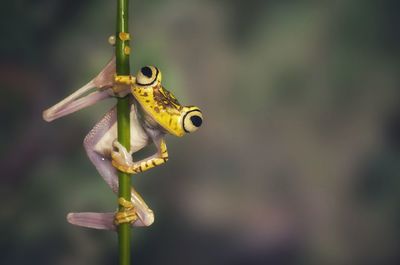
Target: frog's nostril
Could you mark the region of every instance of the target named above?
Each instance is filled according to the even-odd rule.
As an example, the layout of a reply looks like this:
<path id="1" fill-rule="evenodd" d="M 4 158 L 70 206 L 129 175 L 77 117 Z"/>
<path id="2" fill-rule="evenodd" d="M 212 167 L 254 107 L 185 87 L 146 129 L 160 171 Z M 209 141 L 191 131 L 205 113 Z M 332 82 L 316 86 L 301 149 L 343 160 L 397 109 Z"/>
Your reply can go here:
<path id="1" fill-rule="evenodd" d="M 200 127 L 202 124 L 202 118 L 199 116 L 195 115 L 195 116 L 190 117 L 190 119 L 193 125 L 197 127 Z"/>

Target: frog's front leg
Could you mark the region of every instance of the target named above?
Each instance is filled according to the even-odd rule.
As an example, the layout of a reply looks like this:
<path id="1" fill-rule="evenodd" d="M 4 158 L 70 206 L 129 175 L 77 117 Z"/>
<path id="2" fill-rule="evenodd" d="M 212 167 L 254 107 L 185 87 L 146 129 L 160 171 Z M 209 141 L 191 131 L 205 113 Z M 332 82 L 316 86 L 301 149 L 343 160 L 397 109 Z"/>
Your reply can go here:
<path id="1" fill-rule="evenodd" d="M 113 141 L 113 147 L 117 150 L 113 150 L 111 154 L 112 158 L 112 165 L 120 171 L 128 173 L 133 174 L 145 171 L 160 165 L 168 161 L 168 154 L 166 145 L 163 135 L 154 139 L 153 140 L 155 145 L 157 149 L 157 153 L 149 157 L 139 161 L 133 163 L 131 153 L 127 151 L 125 147 L 121 145 L 118 141 Z"/>

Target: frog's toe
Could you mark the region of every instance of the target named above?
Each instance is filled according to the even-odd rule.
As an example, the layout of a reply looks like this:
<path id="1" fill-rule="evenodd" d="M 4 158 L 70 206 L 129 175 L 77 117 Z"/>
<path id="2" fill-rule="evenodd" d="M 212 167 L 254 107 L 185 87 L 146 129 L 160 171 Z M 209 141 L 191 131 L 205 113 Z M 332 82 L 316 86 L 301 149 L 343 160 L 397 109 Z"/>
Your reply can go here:
<path id="1" fill-rule="evenodd" d="M 115 214 L 114 221 L 116 225 L 118 225 L 124 223 L 134 223 L 138 218 L 137 214 L 136 209 L 131 201 L 125 200 L 125 199 L 121 197 L 118 201 L 120 206 L 122 206 L 122 209 L 121 209 Z"/>
<path id="2" fill-rule="evenodd" d="M 117 212 L 114 217 L 114 223 L 117 225 L 124 223 L 134 223 L 138 218 L 135 208 L 132 209 L 123 211 L 124 212 Z"/>
<path id="3" fill-rule="evenodd" d="M 115 139 L 112 144 L 113 148 L 117 151 L 119 151 L 123 150 L 127 151 L 125 147 L 116 139 Z"/>
<path id="4" fill-rule="evenodd" d="M 124 161 L 123 160 L 120 153 L 118 152 L 112 151 L 111 154 L 111 156 L 113 164 L 120 165 L 122 165 Z"/>
<path id="5" fill-rule="evenodd" d="M 113 142 L 113 146 L 115 150 L 112 150 L 111 155 L 112 158 L 115 163 L 121 165 L 127 166 L 131 166 L 133 163 L 131 154 L 129 153 L 125 147 L 116 140 Z"/>

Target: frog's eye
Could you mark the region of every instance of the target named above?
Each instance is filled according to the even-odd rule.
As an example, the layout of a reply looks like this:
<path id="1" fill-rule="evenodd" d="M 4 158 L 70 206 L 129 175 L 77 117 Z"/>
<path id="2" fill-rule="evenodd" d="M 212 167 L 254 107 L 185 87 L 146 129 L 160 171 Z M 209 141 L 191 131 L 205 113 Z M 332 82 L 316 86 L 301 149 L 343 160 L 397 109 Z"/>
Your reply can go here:
<path id="1" fill-rule="evenodd" d="M 183 118 L 183 127 L 185 131 L 185 132 L 190 133 L 196 131 L 202 124 L 203 118 L 202 114 L 200 110 L 196 108 L 186 113 Z"/>
<path id="2" fill-rule="evenodd" d="M 146 66 L 141 68 L 137 75 L 136 82 L 138 85 L 145 86 L 149 86 L 153 84 L 156 80 L 160 80 L 161 78 L 161 74 L 157 68 L 153 66 Z"/>

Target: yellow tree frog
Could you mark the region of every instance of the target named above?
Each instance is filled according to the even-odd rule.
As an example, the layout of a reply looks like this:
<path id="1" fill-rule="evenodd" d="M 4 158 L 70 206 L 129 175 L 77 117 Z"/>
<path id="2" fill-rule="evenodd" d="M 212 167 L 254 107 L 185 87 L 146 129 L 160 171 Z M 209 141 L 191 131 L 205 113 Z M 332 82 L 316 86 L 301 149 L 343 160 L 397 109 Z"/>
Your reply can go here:
<path id="1" fill-rule="evenodd" d="M 117 141 L 117 131 L 116 110 L 115 106 L 109 111 L 103 117 L 86 136 L 84 140 L 84 147 L 89 158 L 105 181 L 116 194 L 118 190 L 118 181 L 117 170 L 133 174 L 142 172 L 164 163 L 168 160 L 168 153 L 164 138 L 167 133 L 180 137 L 188 133 L 194 132 L 202 125 L 203 119 L 202 113 L 198 107 L 192 106 L 182 106 L 170 91 L 165 89 L 161 84 L 162 76 L 158 68 L 151 66 L 146 66 L 140 69 L 136 76 L 115 76 L 115 59 L 114 57 L 96 77 L 72 94 L 55 105 L 43 112 L 43 118 L 48 122 L 72 113 L 109 97 L 126 96 L 130 97 L 131 109 L 130 115 L 131 143 L 129 151 Z M 127 213 L 94 213 L 90 212 L 78 213 L 68 213 L 67 220 L 72 224 L 85 227 L 100 229 L 114 230 L 119 223 L 129 222 L 134 226 L 150 226 L 154 221 L 154 214 L 141 197 L 132 186 L 131 197 L 131 202 L 121 201 L 119 202 L 131 211 Z M 138 161 L 132 161 L 132 154 L 153 143 L 158 151 L 148 158 Z"/>

